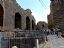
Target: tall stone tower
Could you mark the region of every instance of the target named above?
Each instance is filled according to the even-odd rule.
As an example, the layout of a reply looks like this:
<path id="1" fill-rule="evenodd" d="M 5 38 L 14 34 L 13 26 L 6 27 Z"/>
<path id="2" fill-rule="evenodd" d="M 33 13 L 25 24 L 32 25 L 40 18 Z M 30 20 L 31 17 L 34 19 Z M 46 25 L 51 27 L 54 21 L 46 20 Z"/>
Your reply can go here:
<path id="1" fill-rule="evenodd" d="M 51 13 L 53 16 L 54 27 L 60 28 L 63 33 L 64 31 L 64 0 L 51 0 L 51 6 L 50 4 Z"/>

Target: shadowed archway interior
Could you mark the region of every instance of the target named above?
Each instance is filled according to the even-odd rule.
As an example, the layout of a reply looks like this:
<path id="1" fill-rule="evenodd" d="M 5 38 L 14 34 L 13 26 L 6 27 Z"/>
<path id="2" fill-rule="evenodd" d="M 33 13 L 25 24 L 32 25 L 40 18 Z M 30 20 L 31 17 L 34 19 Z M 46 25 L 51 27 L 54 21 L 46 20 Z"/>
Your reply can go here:
<path id="1" fill-rule="evenodd" d="M 3 26 L 3 17 L 4 11 L 2 5 L 0 5 L 0 26 Z"/>
<path id="2" fill-rule="evenodd" d="M 21 29 L 21 15 L 18 13 L 16 13 L 15 16 L 15 28 L 17 28 Z"/>
<path id="3" fill-rule="evenodd" d="M 34 26 L 35 24 L 33 20 L 32 21 L 32 30 L 34 30 Z"/>
<path id="4" fill-rule="evenodd" d="M 26 17 L 26 30 L 30 30 L 30 21 L 29 17 Z"/>

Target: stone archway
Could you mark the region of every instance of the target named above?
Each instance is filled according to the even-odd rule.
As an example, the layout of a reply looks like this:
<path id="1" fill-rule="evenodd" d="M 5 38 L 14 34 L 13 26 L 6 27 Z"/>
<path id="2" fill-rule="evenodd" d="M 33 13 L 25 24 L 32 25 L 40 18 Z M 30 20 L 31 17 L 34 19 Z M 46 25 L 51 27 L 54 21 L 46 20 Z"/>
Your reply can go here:
<path id="1" fill-rule="evenodd" d="M 15 16 L 15 28 L 17 28 L 21 29 L 21 15 L 18 13 L 16 13 Z"/>
<path id="2" fill-rule="evenodd" d="M 30 21 L 29 17 L 26 17 L 26 30 L 30 30 Z"/>
<path id="3" fill-rule="evenodd" d="M 3 26 L 3 17 L 4 11 L 2 5 L 0 5 L 0 26 L 4 27 Z"/>
<path id="4" fill-rule="evenodd" d="M 33 20 L 32 21 L 32 30 L 34 30 L 34 24 L 35 24 Z"/>

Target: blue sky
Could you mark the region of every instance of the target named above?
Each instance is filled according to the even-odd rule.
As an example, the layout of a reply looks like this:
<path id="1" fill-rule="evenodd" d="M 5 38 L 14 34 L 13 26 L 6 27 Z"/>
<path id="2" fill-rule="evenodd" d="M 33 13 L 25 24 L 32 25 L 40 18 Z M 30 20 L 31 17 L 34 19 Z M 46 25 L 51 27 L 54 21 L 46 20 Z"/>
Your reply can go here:
<path id="1" fill-rule="evenodd" d="M 33 14 L 36 20 L 36 23 L 40 21 L 44 21 L 47 22 L 47 16 L 50 12 L 50 0 L 16 0 L 17 2 L 22 8 L 27 9 L 31 9 L 32 13 L 32 16 Z"/>

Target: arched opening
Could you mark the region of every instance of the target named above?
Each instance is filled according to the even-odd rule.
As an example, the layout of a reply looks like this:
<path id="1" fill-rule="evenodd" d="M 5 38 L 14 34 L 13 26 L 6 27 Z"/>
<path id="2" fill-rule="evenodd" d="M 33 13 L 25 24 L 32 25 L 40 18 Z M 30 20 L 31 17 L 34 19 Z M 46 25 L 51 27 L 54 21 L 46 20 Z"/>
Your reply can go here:
<path id="1" fill-rule="evenodd" d="M 35 24 L 33 20 L 32 21 L 32 30 L 34 30 L 34 26 Z"/>
<path id="2" fill-rule="evenodd" d="M 30 30 L 30 21 L 29 17 L 26 17 L 26 30 Z"/>
<path id="3" fill-rule="evenodd" d="M 21 15 L 18 13 L 16 13 L 15 16 L 15 28 L 17 28 L 21 29 Z"/>
<path id="4" fill-rule="evenodd" d="M 3 26 L 3 17 L 4 11 L 2 6 L 0 4 L 0 26 Z"/>

